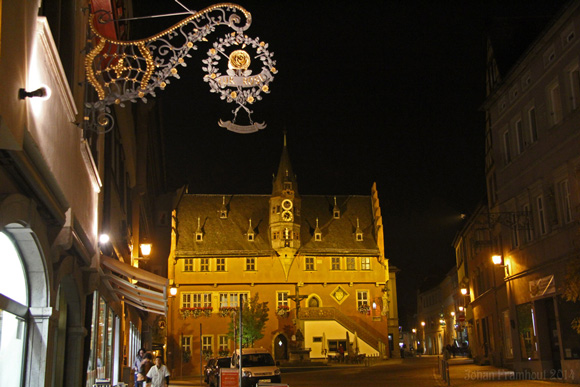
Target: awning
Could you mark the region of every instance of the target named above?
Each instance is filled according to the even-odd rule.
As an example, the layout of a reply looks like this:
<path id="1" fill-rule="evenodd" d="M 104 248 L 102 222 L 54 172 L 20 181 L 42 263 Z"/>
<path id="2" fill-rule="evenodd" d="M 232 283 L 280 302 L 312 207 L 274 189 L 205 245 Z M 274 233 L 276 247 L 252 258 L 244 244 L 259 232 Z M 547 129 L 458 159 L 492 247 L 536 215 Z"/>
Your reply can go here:
<path id="1" fill-rule="evenodd" d="M 167 307 L 167 293 L 168 279 L 157 275 L 145 270 L 137 268 L 107 256 L 101 256 L 101 265 L 103 269 L 108 286 L 119 299 L 133 306 L 148 312 L 165 315 Z M 144 287 L 138 285 L 145 285 L 149 288 Z M 136 284 L 131 282 L 136 280 Z"/>

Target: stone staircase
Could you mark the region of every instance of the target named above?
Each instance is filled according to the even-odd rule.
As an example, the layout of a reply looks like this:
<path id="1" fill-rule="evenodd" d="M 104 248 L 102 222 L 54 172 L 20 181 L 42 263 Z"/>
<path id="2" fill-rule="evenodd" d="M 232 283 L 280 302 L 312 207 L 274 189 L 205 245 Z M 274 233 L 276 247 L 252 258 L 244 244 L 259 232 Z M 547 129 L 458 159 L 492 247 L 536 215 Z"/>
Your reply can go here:
<path id="1" fill-rule="evenodd" d="M 380 339 L 382 335 L 377 331 L 371 327 L 361 325 L 334 307 L 321 307 L 317 308 L 300 308 L 300 310 L 298 318 L 302 320 L 334 320 L 340 324 L 349 331 L 357 333 L 358 338 L 362 340 L 379 352 L 381 352 L 381 347 L 380 342 L 386 343 Z"/>

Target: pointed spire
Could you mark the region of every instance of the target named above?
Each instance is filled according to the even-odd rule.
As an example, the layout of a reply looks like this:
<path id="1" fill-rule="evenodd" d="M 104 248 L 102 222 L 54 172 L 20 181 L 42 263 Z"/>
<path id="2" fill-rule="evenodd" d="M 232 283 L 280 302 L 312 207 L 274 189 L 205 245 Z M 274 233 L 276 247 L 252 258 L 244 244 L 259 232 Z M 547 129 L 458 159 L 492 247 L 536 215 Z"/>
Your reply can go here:
<path id="1" fill-rule="evenodd" d="M 273 189 L 272 194 L 277 196 L 282 194 L 282 192 L 287 191 L 293 191 L 296 196 L 298 195 L 296 176 L 293 172 L 287 148 L 286 132 L 284 131 L 283 147 L 279 165 L 278 170 L 273 182 Z"/>

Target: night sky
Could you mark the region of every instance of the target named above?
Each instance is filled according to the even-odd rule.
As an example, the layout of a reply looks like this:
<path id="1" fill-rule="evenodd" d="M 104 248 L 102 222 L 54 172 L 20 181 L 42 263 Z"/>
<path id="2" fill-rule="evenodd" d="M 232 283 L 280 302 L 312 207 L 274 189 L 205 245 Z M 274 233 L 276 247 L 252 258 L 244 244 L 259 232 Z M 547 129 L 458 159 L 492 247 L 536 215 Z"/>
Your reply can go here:
<path id="1" fill-rule="evenodd" d="M 477 2 L 401 1 L 346 2 L 242 1 L 238 3 L 252 13 L 253 21 L 246 34 L 266 41 L 277 62 L 278 73 L 270 85 L 271 93 L 252 106 L 254 121 L 266 122 L 267 128 L 255 134 L 236 134 L 218 126 L 218 119 L 231 120 L 234 106 L 219 99 L 203 80 L 202 62 L 211 43 L 201 43 L 186 67 L 180 69 L 181 80 L 173 81 L 156 99 L 162 105 L 168 185 L 172 190 L 188 183 L 190 193 L 233 194 L 267 194 L 271 192 L 272 175 L 277 170 L 285 129 L 293 170 L 297 174 L 300 194 L 370 194 L 372 183 L 376 181 L 385 228 L 386 257 L 401 270 L 398 279 L 400 320 L 405 329 L 410 329 L 415 308 L 416 289 L 428 279 L 440 280 L 454 265 L 453 237 L 462 227 L 461 213 L 470 213 L 485 196 L 484 149 L 485 120 L 480 108 L 485 98 L 485 73 L 486 35 L 492 31 L 500 39 L 509 39 L 514 27 L 523 22 L 546 23 L 563 2 L 529 1 L 481 1 Z M 141 0 L 135 3 L 135 14 L 146 15 L 179 12 L 184 10 L 174 1 Z M 158 32 L 184 17 L 135 22 L 133 31 L 145 35 Z M 211 4 L 183 0 L 182 4 L 198 11 Z M 210 42 L 232 31 L 225 27 L 208 36 Z M 507 47 L 512 54 L 522 47 Z"/>

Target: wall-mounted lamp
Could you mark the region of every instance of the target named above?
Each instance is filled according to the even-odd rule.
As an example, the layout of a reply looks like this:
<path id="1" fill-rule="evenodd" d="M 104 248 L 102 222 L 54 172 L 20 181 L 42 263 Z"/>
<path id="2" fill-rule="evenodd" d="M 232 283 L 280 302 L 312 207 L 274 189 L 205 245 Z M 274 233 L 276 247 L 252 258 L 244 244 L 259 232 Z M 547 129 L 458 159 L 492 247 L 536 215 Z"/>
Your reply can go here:
<path id="1" fill-rule="evenodd" d="M 458 309 L 461 313 L 462 312 L 464 311 L 464 307 L 463 306 L 459 306 Z"/>
<path id="2" fill-rule="evenodd" d="M 99 243 L 103 245 L 109 242 L 110 240 L 110 238 L 108 234 L 101 234 L 99 237 Z"/>
<path id="3" fill-rule="evenodd" d="M 468 291 L 468 289 L 466 288 L 461 288 L 460 291 L 462 295 L 467 295 Z"/>
<path id="4" fill-rule="evenodd" d="M 413 333 L 416 333 L 416 329 L 414 327 L 412 330 Z"/>
<path id="5" fill-rule="evenodd" d="M 169 292 L 170 296 L 176 296 L 177 292 L 177 287 L 176 285 L 172 285 L 170 288 Z"/>
<path id="6" fill-rule="evenodd" d="M 46 86 L 43 86 L 31 92 L 26 91 L 23 87 L 18 90 L 18 99 L 23 100 L 27 98 L 37 98 L 46 99 L 50 98 L 51 92 L 50 93 L 50 88 Z"/>
<path id="7" fill-rule="evenodd" d="M 421 323 L 422 328 L 423 326 L 424 328 L 426 324 L 423 320 Z"/>
<path id="8" fill-rule="evenodd" d="M 451 314 L 451 316 L 455 316 L 455 312 L 453 311 L 449 314 Z"/>
<path id="9" fill-rule="evenodd" d="M 144 257 L 148 257 L 151 253 L 152 248 L 152 244 L 150 243 L 141 243 L 140 246 L 141 252 Z"/>
<path id="10" fill-rule="evenodd" d="M 372 305 L 373 310 L 376 310 L 377 309 L 377 305 L 376 302 L 373 302 Z"/>

